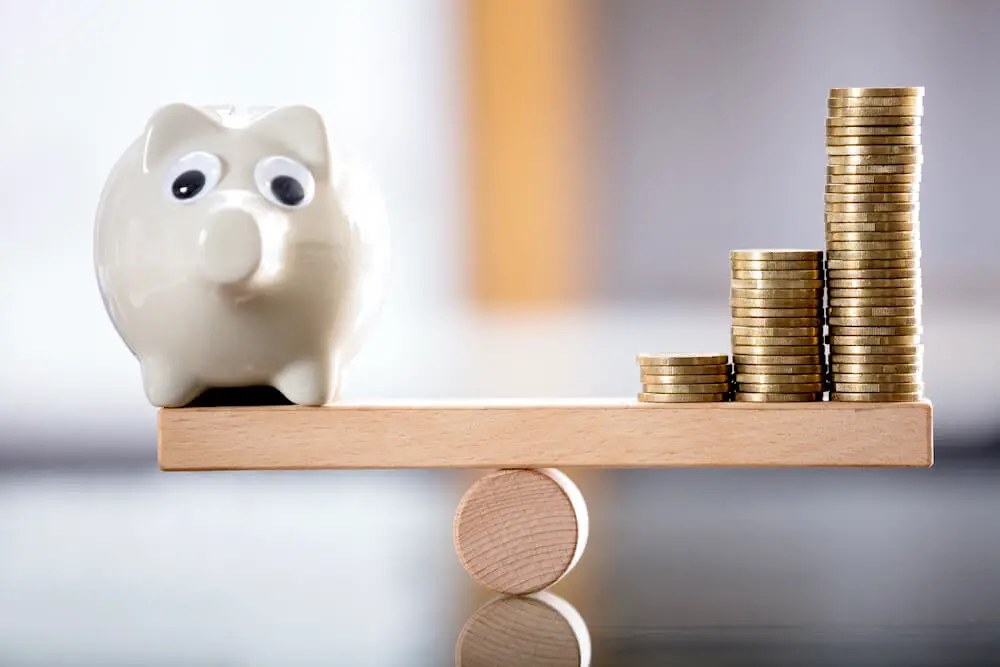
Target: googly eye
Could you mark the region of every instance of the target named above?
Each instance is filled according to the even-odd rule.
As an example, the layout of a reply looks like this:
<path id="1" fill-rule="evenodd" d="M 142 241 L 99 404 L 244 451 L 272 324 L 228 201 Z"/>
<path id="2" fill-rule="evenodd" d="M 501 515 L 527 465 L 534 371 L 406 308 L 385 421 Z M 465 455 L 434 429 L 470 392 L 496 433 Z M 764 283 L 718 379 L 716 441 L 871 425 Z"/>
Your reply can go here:
<path id="1" fill-rule="evenodd" d="M 273 203 L 284 208 L 300 208 L 307 205 L 312 201 L 315 191 L 315 181 L 310 171 L 297 161 L 281 156 L 273 156 L 262 159 L 255 168 L 254 175 L 257 188 L 264 197 Z"/>
<path id="2" fill-rule="evenodd" d="M 177 160 L 168 170 L 165 185 L 165 193 L 168 198 L 183 203 L 189 203 L 198 199 L 208 193 L 218 184 L 222 174 L 222 162 L 216 155 L 202 151 L 197 151 L 188 154 Z"/>

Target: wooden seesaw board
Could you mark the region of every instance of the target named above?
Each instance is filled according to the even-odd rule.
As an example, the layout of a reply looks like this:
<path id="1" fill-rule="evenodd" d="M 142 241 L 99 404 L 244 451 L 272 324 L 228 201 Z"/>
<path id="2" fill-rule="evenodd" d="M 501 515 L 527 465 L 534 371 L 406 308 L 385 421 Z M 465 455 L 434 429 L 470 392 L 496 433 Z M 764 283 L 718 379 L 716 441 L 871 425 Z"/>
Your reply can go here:
<path id="1" fill-rule="evenodd" d="M 272 406 L 171 408 L 159 410 L 159 464 L 165 471 L 302 469 L 482 468 L 486 469 L 537 468 L 782 467 L 930 467 L 933 462 L 932 405 L 927 401 L 907 403 L 751 403 L 658 404 L 640 403 L 632 399 L 599 399 L 591 400 L 537 400 L 414 402 L 340 402 L 324 407 Z"/>

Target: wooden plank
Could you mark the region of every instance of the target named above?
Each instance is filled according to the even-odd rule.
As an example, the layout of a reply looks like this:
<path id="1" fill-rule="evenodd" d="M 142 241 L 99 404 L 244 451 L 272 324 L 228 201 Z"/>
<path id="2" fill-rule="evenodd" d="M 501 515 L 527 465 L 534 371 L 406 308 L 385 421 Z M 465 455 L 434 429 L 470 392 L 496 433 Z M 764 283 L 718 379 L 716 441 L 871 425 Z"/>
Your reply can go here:
<path id="1" fill-rule="evenodd" d="M 277 406 L 162 409 L 159 413 L 159 459 L 162 470 L 465 468 L 527 468 L 766 467 L 929 467 L 932 463 L 932 408 L 930 403 L 841 403 L 833 402 L 770 404 L 721 403 L 660 405 L 613 399 L 585 401 L 396 402 L 345 402 L 323 407 Z"/>

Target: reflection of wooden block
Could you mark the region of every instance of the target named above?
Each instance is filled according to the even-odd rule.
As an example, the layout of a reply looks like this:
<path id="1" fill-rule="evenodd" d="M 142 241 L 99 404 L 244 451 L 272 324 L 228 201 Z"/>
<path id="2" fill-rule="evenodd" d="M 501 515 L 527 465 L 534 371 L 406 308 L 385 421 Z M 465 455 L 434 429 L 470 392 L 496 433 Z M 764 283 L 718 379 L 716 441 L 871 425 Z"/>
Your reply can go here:
<path id="1" fill-rule="evenodd" d="M 590 664 L 592 648 L 589 632 L 583 619 L 576 610 L 563 599 L 548 592 L 525 597 L 502 598 L 485 603 L 466 623 L 457 642 L 455 664 L 460 667 L 584 667 Z"/>
<path id="2" fill-rule="evenodd" d="M 932 409 L 929 402 L 899 403 L 769 403 L 643 404 L 631 399 L 612 400 L 353 403 L 345 402 L 323 407 L 263 406 L 162 409 L 159 413 L 159 461 L 164 470 L 425 468 L 664 467 L 758 467 L 855 466 L 926 467 L 932 464 Z"/>
<path id="3" fill-rule="evenodd" d="M 522 595 L 546 589 L 571 571 L 581 556 L 586 544 L 589 527 L 586 505 L 577 487 L 561 472 L 554 470 L 504 470 L 486 476 L 477 481 L 464 496 L 456 513 L 454 525 L 455 547 L 463 566 L 476 581 L 490 589 L 508 595 Z"/>

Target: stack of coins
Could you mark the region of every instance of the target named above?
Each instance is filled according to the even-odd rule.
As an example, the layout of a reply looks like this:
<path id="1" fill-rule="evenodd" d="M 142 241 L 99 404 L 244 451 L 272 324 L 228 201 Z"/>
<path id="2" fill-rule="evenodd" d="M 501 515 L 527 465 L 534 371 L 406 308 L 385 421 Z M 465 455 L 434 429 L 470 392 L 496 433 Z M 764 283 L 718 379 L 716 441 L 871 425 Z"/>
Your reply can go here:
<path id="1" fill-rule="evenodd" d="M 638 395 L 639 402 L 672 403 L 687 403 L 720 402 L 728 400 L 731 392 L 731 368 L 727 354 L 641 354 L 636 358 L 639 364 L 642 390 Z"/>
<path id="2" fill-rule="evenodd" d="M 826 126 L 828 163 L 825 207 L 829 311 L 828 316 L 832 388 L 831 401 L 916 401 L 922 396 L 921 289 L 918 199 L 923 158 L 921 143 L 923 88 L 843 88 L 830 90 Z"/>
<path id="3" fill-rule="evenodd" d="M 732 336 L 734 371 L 734 400 L 745 402 L 797 402 L 822 400 L 826 387 L 825 348 L 823 341 L 824 307 L 823 252 L 819 250 L 733 250 L 731 254 L 731 282 Z"/>

